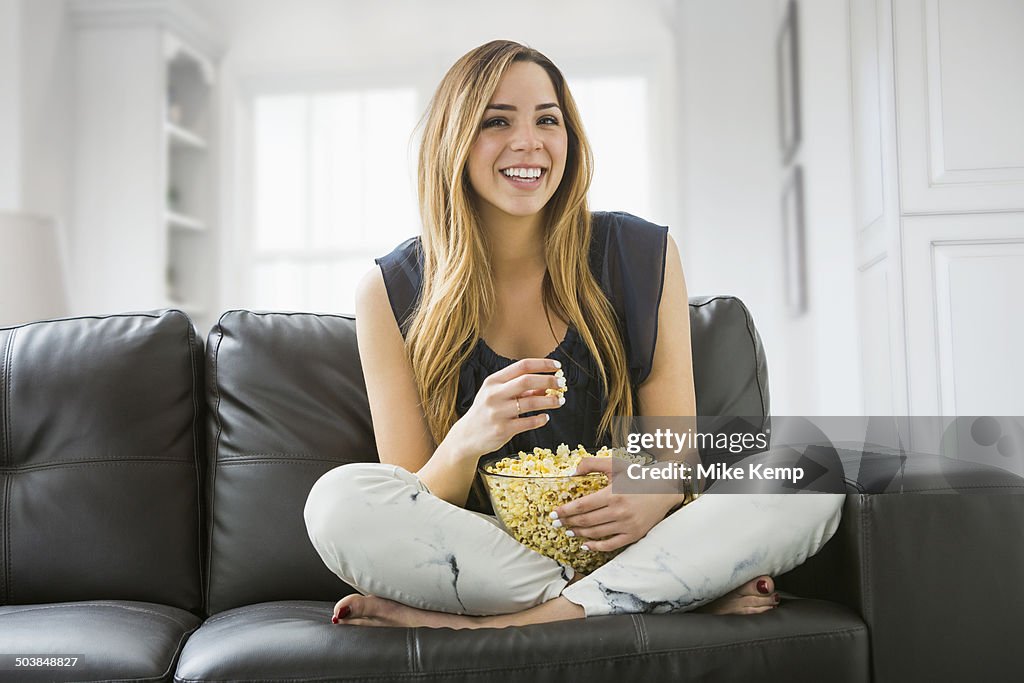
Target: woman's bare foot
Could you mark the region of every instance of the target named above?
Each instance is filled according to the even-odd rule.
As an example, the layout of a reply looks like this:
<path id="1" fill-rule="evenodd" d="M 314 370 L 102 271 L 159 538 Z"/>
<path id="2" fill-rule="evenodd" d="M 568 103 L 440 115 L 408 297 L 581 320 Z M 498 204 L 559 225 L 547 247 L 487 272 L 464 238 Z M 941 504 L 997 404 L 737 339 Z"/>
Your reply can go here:
<path id="1" fill-rule="evenodd" d="M 700 613 L 721 615 L 728 614 L 755 614 L 765 612 L 775 608 L 780 599 L 778 593 L 774 593 L 774 582 L 770 576 L 760 576 L 743 585 L 739 588 L 695 610 Z"/>
<path id="2" fill-rule="evenodd" d="M 372 626 L 450 628 L 455 629 L 500 628 L 586 617 L 583 608 L 562 597 L 558 597 L 536 606 L 517 613 L 488 616 L 470 616 L 431 611 L 415 608 L 377 596 L 365 596 L 353 594 L 343 598 L 334 606 L 333 623 Z"/>
<path id="3" fill-rule="evenodd" d="M 334 608 L 333 617 L 337 619 L 334 623 L 371 626 L 452 628 L 456 629 L 481 627 L 480 618 L 425 610 L 412 607 L 377 596 L 352 594 L 339 601 Z"/>

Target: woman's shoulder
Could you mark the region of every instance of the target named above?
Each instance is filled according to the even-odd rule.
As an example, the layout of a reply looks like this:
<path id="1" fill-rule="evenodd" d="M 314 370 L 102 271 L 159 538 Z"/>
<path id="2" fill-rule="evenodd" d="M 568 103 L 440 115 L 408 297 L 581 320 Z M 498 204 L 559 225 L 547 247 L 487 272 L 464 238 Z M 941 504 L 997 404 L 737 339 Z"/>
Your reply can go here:
<path id="1" fill-rule="evenodd" d="M 396 320 L 403 335 L 407 332 L 412 312 L 418 297 L 422 281 L 423 259 L 420 237 L 414 237 L 406 240 L 386 255 L 376 258 L 375 262 L 380 268 L 389 301 Z"/>
<path id="2" fill-rule="evenodd" d="M 403 267 L 407 268 L 412 267 L 422 268 L 422 253 L 421 238 L 417 236 L 405 240 L 398 245 L 390 252 L 382 256 L 375 258 L 375 262 L 382 267 Z"/>
<path id="3" fill-rule="evenodd" d="M 595 237 L 609 235 L 617 236 L 624 233 L 627 237 L 634 236 L 663 236 L 668 233 L 668 228 L 649 221 L 627 212 L 617 211 L 596 211 L 591 213 L 592 231 Z"/>
<path id="4" fill-rule="evenodd" d="M 602 212 L 591 213 L 591 264 L 595 273 L 607 272 L 609 261 L 628 267 L 642 267 L 642 265 L 652 265 L 652 258 L 656 263 L 659 276 L 662 269 L 668 231 L 667 227 L 656 224 L 626 212 Z"/>

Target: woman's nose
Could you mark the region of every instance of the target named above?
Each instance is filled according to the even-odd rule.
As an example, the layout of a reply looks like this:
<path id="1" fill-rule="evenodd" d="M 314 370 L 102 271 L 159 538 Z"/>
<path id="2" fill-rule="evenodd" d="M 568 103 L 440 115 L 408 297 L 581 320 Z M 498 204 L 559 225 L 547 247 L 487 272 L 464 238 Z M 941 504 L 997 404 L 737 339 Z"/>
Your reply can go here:
<path id="1" fill-rule="evenodd" d="M 511 142 L 511 149 L 514 151 L 528 151 L 541 149 L 542 145 L 542 141 L 533 126 L 522 126 L 517 128 Z"/>

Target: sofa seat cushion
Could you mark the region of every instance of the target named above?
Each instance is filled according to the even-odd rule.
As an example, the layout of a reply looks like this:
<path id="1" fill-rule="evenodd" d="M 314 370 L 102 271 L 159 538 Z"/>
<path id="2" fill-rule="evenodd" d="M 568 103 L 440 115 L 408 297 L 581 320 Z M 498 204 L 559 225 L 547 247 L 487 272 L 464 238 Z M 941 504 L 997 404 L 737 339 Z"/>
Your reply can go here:
<path id="1" fill-rule="evenodd" d="M 331 602 L 302 601 L 273 602 L 234 609 L 209 618 L 187 642 L 175 677 L 175 681 L 236 680 L 271 681 L 346 680 L 543 681 L 562 683 L 569 680 L 604 681 L 654 680 L 869 681 L 867 630 L 861 619 L 845 607 L 822 600 L 789 600 L 769 613 L 750 616 L 718 616 L 691 614 L 609 616 L 516 628 L 472 630 L 385 628 L 330 624 Z"/>
<path id="2" fill-rule="evenodd" d="M 129 601 L 90 601 L 27 605 L 0 606 L 0 640 L 5 659 L 0 664 L 0 679 L 13 674 L 12 680 L 67 680 L 170 681 L 179 655 L 188 636 L 200 625 L 201 619 L 182 609 L 150 603 Z M 37 656 L 42 655 L 78 657 L 73 667 L 50 668 L 34 673 L 14 668 L 13 655 Z"/>

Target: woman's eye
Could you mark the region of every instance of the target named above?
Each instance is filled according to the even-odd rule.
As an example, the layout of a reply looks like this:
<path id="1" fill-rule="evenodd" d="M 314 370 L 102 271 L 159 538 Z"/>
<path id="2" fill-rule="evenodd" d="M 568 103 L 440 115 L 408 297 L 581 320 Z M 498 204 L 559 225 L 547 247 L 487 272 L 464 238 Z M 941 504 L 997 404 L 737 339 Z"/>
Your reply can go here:
<path id="1" fill-rule="evenodd" d="M 548 115 L 540 118 L 538 122 L 539 124 L 554 125 L 558 125 L 559 123 L 558 119 L 554 116 Z"/>
<path id="2" fill-rule="evenodd" d="M 507 121 L 502 118 L 493 118 L 491 119 L 485 120 L 482 126 L 484 128 L 490 128 L 499 127 L 507 125 Z"/>

